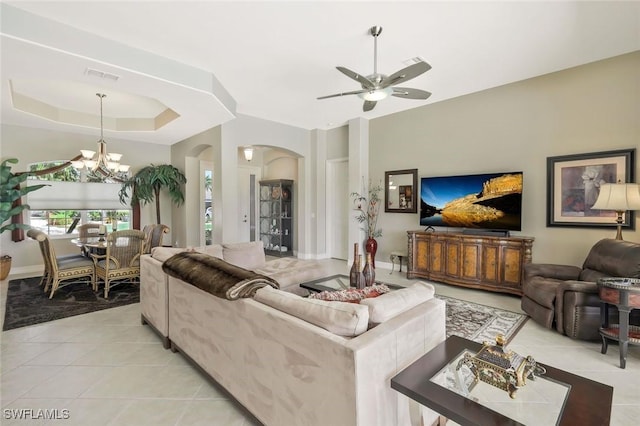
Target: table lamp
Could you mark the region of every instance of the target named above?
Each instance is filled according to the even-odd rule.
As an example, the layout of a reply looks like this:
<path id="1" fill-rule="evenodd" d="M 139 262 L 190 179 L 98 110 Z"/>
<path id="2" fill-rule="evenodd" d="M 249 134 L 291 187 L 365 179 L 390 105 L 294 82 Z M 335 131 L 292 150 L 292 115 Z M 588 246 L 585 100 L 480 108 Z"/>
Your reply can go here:
<path id="1" fill-rule="evenodd" d="M 597 200 L 591 208 L 593 209 L 614 210 L 617 214 L 617 229 L 616 240 L 622 240 L 622 234 L 621 229 L 623 221 L 622 218 L 623 213 L 627 211 L 640 210 L 640 185 L 636 183 L 606 183 L 601 185 L 599 194 Z"/>

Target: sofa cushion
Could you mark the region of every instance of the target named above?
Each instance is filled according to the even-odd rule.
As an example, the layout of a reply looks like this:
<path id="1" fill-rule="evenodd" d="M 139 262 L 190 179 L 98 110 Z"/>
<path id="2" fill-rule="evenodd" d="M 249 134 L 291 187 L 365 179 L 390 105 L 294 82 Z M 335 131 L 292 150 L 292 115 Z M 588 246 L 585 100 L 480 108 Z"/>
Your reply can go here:
<path id="1" fill-rule="evenodd" d="M 306 295 L 306 290 L 300 288 L 298 284 L 330 275 L 321 262 L 314 260 L 303 260 L 292 257 L 284 257 L 267 261 L 264 265 L 258 268 L 254 269 L 255 272 L 272 277 L 279 282 L 281 289 L 288 289 L 287 291 L 295 292 L 299 290 L 305 290 L 296 294 Z M 287 288 L 292 287 L 292 289 Z"/>
<path id="2" fill-rule="evenodd" d="M 315 325 L 340 336 L 352 337 L 361 334 L 367 330 L 369 319 L 369 311 L 367 307 L 355 304 L 342 302 L 328 302 L 300 297 L 301 296 L 271 288 L 263 287 L 256 292 L 254 299 L 262 303 Z"/>
<path id="3" fill-rule="evenodd" d="M 254 270 L 263 267 L 265 264 L 266 260 L 262 241 L 256 241 L 252 242 L 247 242 L 223 244 L 222 248 L 224 260 L 229 263 L 249 270 Z"/>
<path id="4" fill-rule="evenodd" d="M 216 258 L 223 259 L 223 246 L 219 244 L 212 244 L 214 245 L 209 245 L 201 247 L 197 247 L 193 248 L 193 251 L 209 255 Z"/>
<path id="5" fill-rule="evenodd" d="M 181 247 L 163 247 L 159 246 L 151 249 L 151 256 L 158 261 L 163 262 L 174 255 L 188 250 L 187 248 Z"/>
<path id="6" fill-rule="evenodd" d="M 416 282 L 409 287 L 389 292 L 374 298 L 369 298 L 361 300 L 360 304 L 369 308 L 369 321 L 373 324 L 378 324 L 386 321 L 434 297 L 435 289 L 432 284 L 424 282 Z"/>

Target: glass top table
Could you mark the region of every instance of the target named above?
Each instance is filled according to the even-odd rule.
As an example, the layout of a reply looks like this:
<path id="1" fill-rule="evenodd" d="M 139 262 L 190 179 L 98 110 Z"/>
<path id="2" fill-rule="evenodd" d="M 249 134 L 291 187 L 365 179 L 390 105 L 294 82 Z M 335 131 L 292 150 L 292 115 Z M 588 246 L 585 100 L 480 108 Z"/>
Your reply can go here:
<path id="1" fill-rule="evenodd" d="M 451 336 L 432 350 L 391 379 L 391 387 L 401 393 L 462 425 L 587 425 L 598 425 L 609 424 L 613 391 L 612 387 L 539 363 L 547 371 L 533 380 L 527 380 L 525 385 L 516 392 L 514 400 L 505 391 L 481 381 L 474 383 L 473 373 L 465 366 L 457 370 L 458 362 L 466 352 L 476 354 L 483 345 L 457 336 Z"/>
<path id="2" fill-rule="evenodd" d="M 526 385 L 517 391 L 513 400 L 508 392 L 482 381 L 476 381 L 472 371 L 464 364 L 457 368 L 466 353 L 472 356 L 477 353 L 468 349 L 464 349 L 431 378 L 431 382 L 450 390 L 463 397 L 478 403 L 522 424 L 543 426 L 550 425 L 556 425 L 566 403 L 571 388 L 569 384 L 556 381 L 546 376 L 539 376 L 533 380 L 527 379 Z"/>
<path id="3" fill-rule="evenodd" d="M 332 291 L 349 289 L 350 285 L 349 276 L 342 274 L 338 274 L 302 283 L 299 286 L 313 292 Z M 376 280 L 376 284 L 386 284 L 391 290 L 403 288 L 402 286 L 380 282 Z"/>

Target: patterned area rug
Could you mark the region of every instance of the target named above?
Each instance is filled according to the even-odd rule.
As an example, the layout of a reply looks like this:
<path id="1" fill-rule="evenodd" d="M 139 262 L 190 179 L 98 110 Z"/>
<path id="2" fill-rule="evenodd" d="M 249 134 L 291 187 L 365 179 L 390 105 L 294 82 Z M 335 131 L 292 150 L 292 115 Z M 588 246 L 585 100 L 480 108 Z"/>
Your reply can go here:
<path id="1" fill-rule="evenodd" d="M 73 283 L 60 288 L 56 292 L 53 299 L 49 299 L 49 293 L 45 294 L 43 288 L 39 285 L 40 277 L 13 280 L 8 283 L 7 300 L 3 330 L 7 330 L 50 321 L 91 312 L 139 302 L 139 286 L 135 284 L 120 284 L 110 289 L 109 299 L 104 299 L 102 288 L 97 293 L 93 292 L 90 285 L 84 282 Z"/>
<path id="2" fill-rule="evenodd" d="M 481 343 L 485 341 L 494 342 L 497 334 L 503 334 L 508 342 L 512 339 L 525 323 L 529 317 L 523 314 L 474 303 L 440 295 L 435 295 L 446 302 L 446 336 L 455 335 Z"/>

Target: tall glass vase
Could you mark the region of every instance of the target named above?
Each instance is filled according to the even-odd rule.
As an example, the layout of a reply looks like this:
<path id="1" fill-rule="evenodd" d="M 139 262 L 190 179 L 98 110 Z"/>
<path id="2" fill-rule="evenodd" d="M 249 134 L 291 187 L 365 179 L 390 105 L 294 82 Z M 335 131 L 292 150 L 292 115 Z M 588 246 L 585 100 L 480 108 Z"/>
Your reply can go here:
<path id="1" fill-rule="evenodd" d="M 373 268 L 375 269 L 375 256 L 377 249 L 377 241 L 373 238 L 368 238 L 365 244 L 365 248 L 366 252 L 371 254 Z"/>
<path id="2" fill-rule="evenodd" d="M 373 266 L 372 257 L 371 253 L 367 253 L 366 258 L 366 262 L 362 272 L 364 278 L 365 286 L 372 286 L 375 282 L 375 267 Z"/>
<path id="3" fill-rule="evenodd" d="M 364 288 L 364 281 L 360 267 L 361 267 L 361 256 L 358 249 L 359 244 L 355 242 L 354 247 L 354 257 L 352 266 L 350 272 L 350 287 L 360 288 Z"/>

